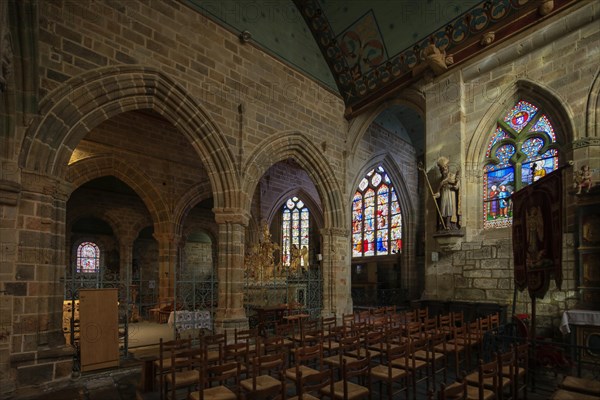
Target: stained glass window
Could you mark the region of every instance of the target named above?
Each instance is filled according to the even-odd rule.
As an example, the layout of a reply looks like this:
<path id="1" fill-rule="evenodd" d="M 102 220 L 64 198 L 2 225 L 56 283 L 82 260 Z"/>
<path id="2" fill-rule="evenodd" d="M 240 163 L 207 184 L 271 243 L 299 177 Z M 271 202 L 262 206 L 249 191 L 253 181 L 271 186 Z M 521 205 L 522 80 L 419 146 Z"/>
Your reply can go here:
<path id="1" fill-rule="evenodd" d="M 100 252 L 99 248 L 95 243 L 91 242 L 82 242 L 78 247 L 77 252 L 77 256 L 76 273 L 95 273 L 99 271 L 100 259 Z"/>
<path id="2" fill-rule="evenodd" d="M 304 202 L 297 197 L 292 197 L 286 201 L 283 207 L 282 236 L 282 264 L 289 267 L 293 255 L 300 258 L 300 266 L 304 268 L 308 267 L 305 263 L 305 257 L 301 256 L 309 253 L 309 211 Z"/>
<path id="3" fill-rule="evenodd" d="M 498 123 L 487 148 L 486 157 L 487 162 L 484 168 L 484 187 L 483 192 L 484 228 L 493 228 L 512 226 L 512 209 L 511 196 L 513 192 L 538 180 L 558 168 L 558 161 L 559 153 L 554 130 L 548 117 L 535 105 L 521 99 Z"/>
<path id="4" fill-rule="evenodd" d="M 352 257 L 376 256 L 400 253 L 402 249 L 402 218 L 398 198 L 390 179 L 383 167 L 379 166 L 368 172 L 359 184 L 353 198 L 352 213 Z"/>

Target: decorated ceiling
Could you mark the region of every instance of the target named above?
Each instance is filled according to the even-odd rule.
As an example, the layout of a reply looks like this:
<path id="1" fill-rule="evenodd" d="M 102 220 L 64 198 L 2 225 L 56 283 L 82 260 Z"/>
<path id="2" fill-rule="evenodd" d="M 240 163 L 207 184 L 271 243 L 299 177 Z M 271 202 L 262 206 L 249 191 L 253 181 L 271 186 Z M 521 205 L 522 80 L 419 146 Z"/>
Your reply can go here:
<path id="1" fill-rule="evenodd" d="M 299 69 L 342 96 L 347 107 L 346 114 L 351 118 L 376 100 L 392 95 L 400 89 L 419 79 L 438 75 L 515 34 L 537 23 L 552 13 L 578 0 L 539 1 L 535 0 L 369 0 L 180 0 L 185 4 L 206 15 L 238 35 L 242 41 L 252 42 L 266 51 Z M 552 2 L 550 8 L 542 8 Z"/>

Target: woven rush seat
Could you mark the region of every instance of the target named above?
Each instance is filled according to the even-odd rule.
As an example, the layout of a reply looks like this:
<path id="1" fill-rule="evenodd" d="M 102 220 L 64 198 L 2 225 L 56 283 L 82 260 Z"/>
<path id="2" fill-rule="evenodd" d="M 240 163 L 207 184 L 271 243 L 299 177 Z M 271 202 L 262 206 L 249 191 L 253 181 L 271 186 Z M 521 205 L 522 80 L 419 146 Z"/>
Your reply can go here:
<path id="1" fill-rule="evenodd" d="M 251 390 L 260 391 L 270 389 L 277 386 L 281 386 L 281 381 L 269 375 L 261 375 L 256 377 L 256 386 L 253 390 L 253 378 L 249 378 L 245 379 L 240 382 L 240 386 L 248 391 L 253 391 Z"/>
<path id="2" fill-rule="evenodd" d="M 562 389 L 558 389 L 553 395 L 551 399 L 554 400 L 600 400 L 600 396 L 596 396 L 592 395 L 584 394 L 580 392 L 575 392 Z"/>
<path id="3" fill-rule="evenodd" d="M 581 378 L 576 377 L 572 376 L 566 376 L 563 380 L 558 386 L 564 389 L 570 391 L 578 392 L 592 395 L 596 396 L 600 396 L 600 381 L 591 379 Z"/>

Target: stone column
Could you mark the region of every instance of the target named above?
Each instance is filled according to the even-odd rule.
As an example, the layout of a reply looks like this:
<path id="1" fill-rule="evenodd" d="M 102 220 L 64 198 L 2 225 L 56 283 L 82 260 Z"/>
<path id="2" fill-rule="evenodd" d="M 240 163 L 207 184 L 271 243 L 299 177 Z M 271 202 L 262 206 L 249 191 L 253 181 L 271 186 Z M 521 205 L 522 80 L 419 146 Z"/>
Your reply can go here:
<path id="1" fill-rule="evenodd" d="M 172 230 L 169 232 L 154 232 L 154 238 L 158 241 L 159 255 L 159 299 L 174 297 L 174 286 L 176 274 L 176 266 L 178 255 L 180 236 L 175 234 L 174 234 Z"/>
<path id="2" fill-rule="evenodd" d="M 323 228 L 321 232 L 323 240 L 323 260 L 322 264 L 323 268 L 323 315 L 336 315 L 339 319 L 344 314 L 351 313 L 353 309 L 351 294 L 351 258 L 349 255 L 350 247 L 348 230 L 341 228 Z"/>
<path id="3" fill-rule="evenodd" d="M 9 310 L 8 315 L 12 317 L 12 332 L 8 332 L 11 346 L 8 352 L 2 353 L 2 364 L 8 361 L 13 369 L 12 373 L 18 386 L 27 386 L 41 384 L 69 376 L 72 371 L 73 348 L 66 346 L 62 328 L 65 267 L 66 263 L 65 246 L 65 222 L 67 194 L 71 192 L 68 187 L 57 180 L 32 173 L 22 173 L 22 187 L 17 203 L 13 205 L 3 205 L 3 224 L 14 218 L 12 233 L 2 231 L 3 249 L 7 247 L 6 259 L 2 260 L 2 269 L 8 272 L 3 280 L 5 293 L 2 299 L 3 309 L 6 304 Z"/>
<path id="4" fill-rule="evenodd" d="M 218 225 L 218 256 L 217 260 L 218 294 L 218 305 L 215 318 L 215 328 L 219 331 L 240 327 L 248 327 L 248 320 L 244 308 L 244 266 L 245 234 L 249 218 L 243 211 L 231 210 L 233 211 L 215 211 L 215 219 Z"/>

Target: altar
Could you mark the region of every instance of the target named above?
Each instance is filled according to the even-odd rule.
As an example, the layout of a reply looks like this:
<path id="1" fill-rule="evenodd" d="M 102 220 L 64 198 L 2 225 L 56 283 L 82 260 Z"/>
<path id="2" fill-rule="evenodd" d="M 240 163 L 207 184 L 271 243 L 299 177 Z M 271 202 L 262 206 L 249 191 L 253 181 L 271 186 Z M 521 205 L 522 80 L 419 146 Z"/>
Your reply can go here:
<path id="1" fill-rule="evenodd" d="M 176 326 L 175 327 L 178 337 L 181 332 L 189 330 L 204 329 L 212 331 L 212 321 L 210 311 L 206 310 L 200 310 L 188 311 L 183 310 L 179 311 L 171 311 L 167 322 L 170 327 Z"/>

